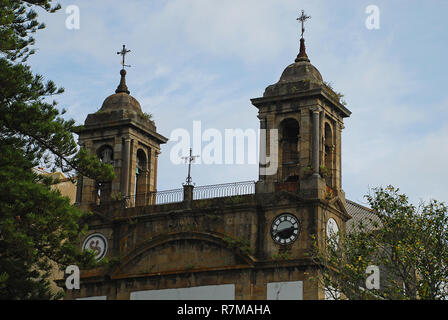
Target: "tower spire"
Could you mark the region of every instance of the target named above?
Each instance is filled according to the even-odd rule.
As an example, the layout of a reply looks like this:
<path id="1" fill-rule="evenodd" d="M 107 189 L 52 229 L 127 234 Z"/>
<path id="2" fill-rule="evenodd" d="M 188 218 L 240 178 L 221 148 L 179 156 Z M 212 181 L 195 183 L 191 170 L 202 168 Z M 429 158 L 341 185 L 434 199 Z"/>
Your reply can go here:
<path id="1" fill-rule="evenodd" d="M 310 62 L 310 61 L 306 53 L 305 41 L 303 35 L 305 31 L 304 23 L 309 19 L 311 18 L 311 16 L 307 16 L 304 11 L 305 10 L 302 10 L 301 15 L 296 20 L 300 21 L 301 23 L 301 31 L 300 46 L 300 50 L 295 62 L 305 61 Z"/>
<path id="2" fill-rule="evenodd" d="M 130 94 L 130 92 L 126 84 L 126 80 L 125 78 L 126 74 L 126 70 L 122 69 L 120 71 L 121 79 L 119 84 L 116 90 L 115 89 L 115 93 L 125 93 Z"/>
<path id="3" fill-rule="evenodd" d="M 122 63 L 121 61 L 122 68 L 120 71 L 121 79 L 119 84 L 115 92 L 116 93 L 125 93 L 130 94 L 130 92 L 126 84 L 126 78 L 125 80 L 126 72 L 125 67 L 131 67 L 130 65 L 126 65 L 125 62 L 125 57 L 127 53 L 131 52 L 131 50 L 127 50 L 124 44 L 123 47 L 121 51 L 117 52 L 117 54 L 122 55 Z"/>

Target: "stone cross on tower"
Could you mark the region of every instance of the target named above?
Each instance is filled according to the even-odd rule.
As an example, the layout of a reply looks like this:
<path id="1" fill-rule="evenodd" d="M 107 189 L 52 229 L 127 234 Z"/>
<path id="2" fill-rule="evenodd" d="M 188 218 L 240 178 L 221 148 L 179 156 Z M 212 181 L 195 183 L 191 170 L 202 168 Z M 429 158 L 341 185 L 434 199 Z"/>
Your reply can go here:
<path id="1" fill-rule="evenodd" d="M 117 54 L 122 55 L 122 64 L 121 62 L 123 69 L 126 67 L 131 67 L 130 65 L 126 65 L 125 62 L 125 57 L 127 53 L 131 52 L 131 50 L 126 50 L 125 45 L 123 45 L 123 47 L 121 51 L 117 52 Z"/>
<path id="2" fill-rule="evenodd" d="M 303 9 L 302 11 L 301 16 L 296 19 L 297 20 L 301 22 L 302 28 L 301 38 L 303 38 L 304 30 L 305 32 L 304 24 L 306 21 L 307 20 L 311 18 L 311 16 L 307 16 L 304 11 Z"/>
<path id="3" fill-rule="evenodd" d="M 189 156 L 182 157 L 183 160 L 184 158 L 187 163 L 188 161 L 188 175 L 186 179 L 186 185 L 191 185 L 192 179 L 190 174 L 191 172 L 191 163 L 196 159 L 194 158 L 200 157 L 197 155 L 193 156 L 192 154 L 192 150 L 190 147 Z"/>

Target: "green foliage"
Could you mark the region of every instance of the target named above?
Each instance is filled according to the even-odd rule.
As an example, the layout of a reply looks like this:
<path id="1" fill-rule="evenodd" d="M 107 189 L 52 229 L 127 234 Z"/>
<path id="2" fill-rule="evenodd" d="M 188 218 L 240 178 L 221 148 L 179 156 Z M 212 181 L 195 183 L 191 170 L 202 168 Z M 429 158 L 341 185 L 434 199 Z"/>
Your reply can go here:
<path id="1" fill-rule="evenodd" d="M 347 106 L 347 102 L 342 98 L 344 98 L 344 94 L 340 92 L 334 90 L 332 84 L 330 82 L 324 81 L 323 80 L 324 85 L 329 88 L 334 95 L 338 102 L 345 106 Z"/>
<path id="2" fill-rule="evenodd" d="M 291 258 L 291 252 L 289 251 L 286 251 L 275 254 L 272 256 L 273 260 L 279 261 L 283 261 L 290 260 Z"/>
<path id="3" fill-rule="evenodd" d="M 330 200 L 334 198 L 334 194 L 333 190 L 328 190 L 330 191 L 326 191 L 325 194 L 325 200 Z"/>
<path id="4" fill-rule="evenodd" d="M 307 166 L 302 169 L 302 172 L 306 175 L 304 176 L 308 176 L 311 175 L 313 172 L 313 167 L 310 165 Z"/>
<path id="5" fill-rule="evenodd" d="M 69 203 L 69 199 L 61 196 L 59 191 L 51 189 L 49 184 L 39 183 L 42 179 L 31 171 L 29 160 L 25 158 L 22 152 L 6 144 L 0 144 L 0 181 L 0 239 L 0 274 L 5 274 L 0 289 L 0 299 L 47 299 L 53 296 L 49 289 L 48 277 L 52 268 L 52 261 L 64 266 L 71 264 L 84 265 L 92 265 L 91 256 L 79 252 L 77 241 L 79 234 L 86 230 L 77 224 L 83 213 Z"/>
<path id="6" fill-rule="evenodd" d="M 316 260 L 322 267 L 322 282 L 325 287 L 332 288 L 350 299 L 447 299 L 448 295 L 445 285 L 448 281 L 448 211 L 445 204 L 432 200 L 427 203 L 422 202 L 417 206 L 410 204 L 406 195 L 399 193 L 399 189 L 389 186 L 385 188 L 373 189 L 374 193 L 366 197 L 373 211 L 372 217 L 355 225 L 353 231 L 348 234 L 339 234 L 330 239 L 325 249 L 319 249 L 316 242 Z M 380 267 L 380 289 L 363 290 L 367 276 L 366 269 L 370 265 L 376 265 Z M 340 238 L 336 244 L 336 237 Z"/>
<path id="7" fill-rule="evenodd" d="M 138 220 L 139 219 L 133 218 L 135 219 L 129 218 L 128 217 L 128 222 L 129 226 L 135 226 L 137 224 Z"/>
<path id="8" fill-rule="evenodd" d="M 244 202 L 245 199 L 244 196 L 240 195 L 236 195 L 236 196 L 227 197 L 226 200 L 233 204 L 237 204 L 243 202 Z"/>
<path id="9" fill-rule="evenodd" d="M 326 177 L 330 176 L 330 170 L 326 167 L 321 165 L 319 168 L 319 172 L 322 177 Z"/>
<path id="10" fill-rule="evenodd" d="M 124 197 L 121 192 L 113 192 L 110 197 L 111 200 L 114 201 L 122 201 Z"/>
<path id="11" fill-rule="evenodd" d="M 111 270 L 116 267 L 120 265 L 122 260 L 120 256 L 115 256 L 111 257 L 104 257 L 101 261 L 97 263 L 97 266 L 102 267 L 106 267 L 110 269 L 108 270 Z"/>
<path id="12" fill-rule="evenodd" d="M 195 265 L 193 264 L 187 264 L 185 268 L 185 271 L 189 271 L 194 269 L 195 267 Z"/>
<path id="13" fill-rule="evenodd" d="M 205 217 L 205 218 L 211 222 L 213 222 L 218 223 L 223 221 L 223 216 L 218 213 L 212 212 L 210 214 L 206 214 Z"/>
<path id="14" fill-rule="evenodd" d="M 52 0 L 32 0 L 27 1 L 9 0 L 2 0 L 0 3 L 0 24 L 1 28 L 0 45 L 0 52 L 5 55 L 7 59 L 14 60 L 21 58 L 24 62 L 30 55 L 35 53 L 35 50 L 29 48 L 35 41 L 32 35 L 36 31 L 45 27 L 45 24 L 37 22 L 37 13 L 31 7 L 32 5 L 41 7 L 49 12 L 54 12 L 62 8 L 59 4 L 55 6 L 51 5 Z"/>
<path id="15" fill-rule="evenodd" d="M 148 121 L 151 121 L 152 117 L 153 117 L 151 113 L 141 112 L 143 113 L 139 116 L 142 118 Z"/>
<path id="16" fill-rule="evenodd" d="M 60 170 L 71 176 L 76 172 L 102 182 L 111 180 L 114 174 L 111 166 L 103 164 L 93 155 L 88 154 L 83 148 L 79 150 L 72 134 L 75 128 L 74 121 L 63 119 L 65 111 L 56 109 L 57 102 L 48 100 L 53 96 L 62 93 L 63 89 L 58 87 L 51 81 L 44 82 L 42 76 L 33 74 L 29 66 L 24 64 L 26 60 L 35 51 L 31 48 L 34 43 L 32 34 L 45 26 L 38 22 L 36 12 L 32 9 L 38 6 L 49 12 L 53 12 L 59 9 L 59 5 L 51 6 L 52 0 L 19 1 L 1 0 L 0 8 L 0 182 L 0 299 L 41 299 L 60 298 L 59 294 L 51 292 L 48 278 L 54 265 L 63 268 L 69 264 L 75 264 L 81 267 L 90 267 L 96 265 L 93 256 L 90 252 L 80 252 L 78 243 L 79 235 L 87 228 L 79 223 L 85 214 L 70 204 L 69 200 L 50 187 L 57 181 L 48 177 L 43 178 L 32 172 L 32 168 L 40 164 L 53 171 Z"/>
<path id="17" fill-rule="evenodd" d="M 240 237 L 236 238 L 228 237 L 230 236 L 225 236 L 223 239 L 226 243 L 229 248 L 238 249 L 242 252 L 248 255 L 253 255 L 254 251 L 254 249 L 250 246 L 250 242 L 247 240 Z"/>

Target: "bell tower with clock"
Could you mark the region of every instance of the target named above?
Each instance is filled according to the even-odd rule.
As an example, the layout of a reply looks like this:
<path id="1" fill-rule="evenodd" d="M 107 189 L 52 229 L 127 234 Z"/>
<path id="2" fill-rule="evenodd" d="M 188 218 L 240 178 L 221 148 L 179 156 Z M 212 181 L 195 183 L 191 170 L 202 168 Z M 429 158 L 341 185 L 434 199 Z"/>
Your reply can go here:
<path id="1" fill-rule="evenodd" d="M 351 113 L 340 100 L 340 96 L 323 79 L 318 69 L 312 65 L 306 51 L 303 35 L 305 21 L 310 18 L 303 13 L 298 19 L 302 24 L 302 36 L 300 40 L 300 51 L 294 62 L 285 68 L 278 82 L 266 88 L 263 97 L 252 99 L 252 103 L 258 110 L 259 125 L 265 139 L 261 141 L 259 180 L 256 184 L 256 193 L 264 196 L 273 195 L 277 205 L 265 210 L 266 228 L 270 234 L 265 236 L 265 258 L 273 258 L 286 255 L 294 259 L 301 259 L 302 267 L 312 269 L 312 262 L 306 259 L 314 244 L 312 239 L 317 239 L 319 245 L 324 245 L 330 234 L 340 231 L 345 232 L 345 223 L 350 217 L 345 208 L 345 196 L 341 184 L 341 132 L 343 128 L 343 119 L 349 117 Z M 308 289 L 311 298 L 322 298 L 323 290 Z"/>

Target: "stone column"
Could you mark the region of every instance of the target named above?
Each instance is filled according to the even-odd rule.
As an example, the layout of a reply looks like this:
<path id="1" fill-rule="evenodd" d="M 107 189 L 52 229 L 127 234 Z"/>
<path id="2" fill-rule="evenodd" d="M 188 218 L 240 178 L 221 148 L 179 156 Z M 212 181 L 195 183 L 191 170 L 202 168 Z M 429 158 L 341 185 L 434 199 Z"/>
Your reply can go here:
<path id="1" fill-rule="evenodd" d="M 336 146 L 335 150 L 335 154 L 336 172 L 337 170 L 336 176 L 336 180 L 335 184 L 340 191 L 342 188 L 342 173 L 341 152 L 341 145 L 342 143 L 341 138 L 341 134 L 344 127 L 343 122 L 336 124 L 336 138 L 335 142 Z"/>
<path id="2" fill-rule="evenodd" d="M 129 157 L 130 161 L 129 168 L 129 173 L 128 192 L 128 196 L 130 196 L 130 206 L 135 206 L 136 200 L 136 177 L 137 161 L 137 157 L 138 141 L 135 139 L 131 139 L 130 148 L 130 153 Z"/>
<path id="3" fill-rule="evenodd" d="M 314 171 L 313 176 L 319 176 L 319 172 L 320 164 L 319 160 L 320 146 L 320 130 L 319 125 L 320 127 L 319 115 L 320 111 L 319 108 L 315 108 L 311 110 L 312 112 L 312 123 L 313 121 L 312 128 L 312 166 Z"/>
<path id="4" fill-rule="evenodd" d="M 157 189 L 157 184 L 158 166 L 158 157 L 161 152 L 158 150 L 154 150 L 153 155 L 154 153 L 154 157 L 153 174 L 153 190 L 151 190 L 152 191 L 154 190 L 155 192 Z"/>
<path id="5" fill-rule="evenodd" d="M 129 180 L 130 160 L 131 140 L 130 138 L 125 138 L 124 148 L 123 167 L 123 176 L 122 193 L 125 197 L 129 195 Z"/>

